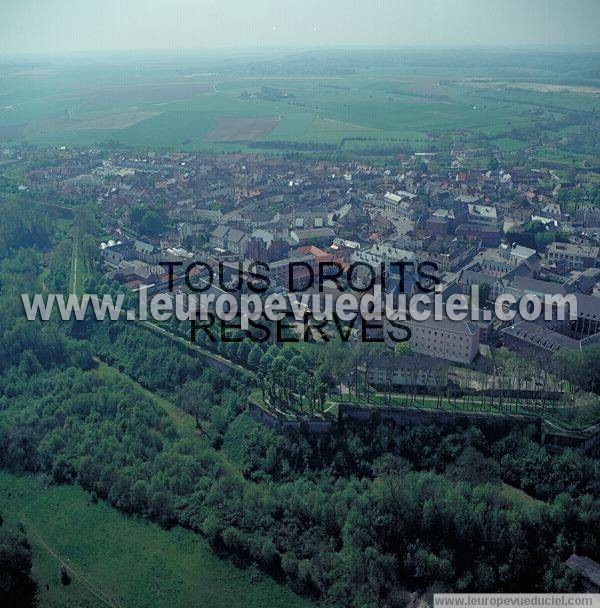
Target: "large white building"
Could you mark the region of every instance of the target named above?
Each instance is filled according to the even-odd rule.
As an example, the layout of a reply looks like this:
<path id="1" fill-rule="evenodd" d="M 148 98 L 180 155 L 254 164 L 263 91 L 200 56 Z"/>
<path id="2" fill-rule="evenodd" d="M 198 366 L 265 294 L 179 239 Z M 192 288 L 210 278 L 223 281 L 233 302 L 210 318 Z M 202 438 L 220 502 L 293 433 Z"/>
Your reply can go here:
<path id="1" fill-rule="evenodd" d="M 418 262 L 417 257 L 413 252 L 397 248 L 385 243 L 378 243 L 367 249 L 358 250 L 353 253 L 351 259 L 353 263 L 360 262 L 365 263 L 373 267 L 377 267 L 382 263 L 388 264 L 392 262 L 411 262 L 415 264 Z"/>
<path id="2" fill-rule="evenodd" d="M 503 222 L 503 216 L 500 209 L 490 206 L 475 204 L 468 204 L 468 222 L 473 225 L 490 228 L 501 229 Z"/>
<path id="3" fill-rule="evenodd" d="M 473 361 L 479 350 L 481 328 L 477 324 L 467 321 L 453 321 L 449 319 L 435 320 L 432 315 L 427 321 L 406 320 L 397 322 L 408 327 L 412 333 L 408 343 L 413 352 L 458 363 L 468 364 Z M 389 336 L 389 332 L 393 332 L 398 338 L 402 338 L 404 334 L 401 330 L 395 330 L 389 321 L 386 321 L 385 341 L 392 347 L 395 343 Z"/>

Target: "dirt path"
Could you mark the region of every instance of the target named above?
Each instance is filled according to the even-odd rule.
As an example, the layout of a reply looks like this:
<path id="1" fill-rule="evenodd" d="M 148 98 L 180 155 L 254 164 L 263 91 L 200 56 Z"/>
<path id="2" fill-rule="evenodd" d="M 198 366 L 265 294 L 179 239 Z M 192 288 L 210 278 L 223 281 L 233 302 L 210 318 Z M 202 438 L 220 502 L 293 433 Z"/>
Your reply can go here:
<path id="1" fill-rule="evenodd" d="M 76 294 L 77 278 L 78 254 L 78 232 L 76 229 L 73 236 L 72 262 L 72 289 L 71 293 Z"/>
<path id="2" fill-rule="evenodd" d="M 80 571 L 70 564 L 68 559 L 63 557 L 46 542 L 32 526 L 30 522 L 23 518 L 24 522 L 27 526 L 27 530 L 44 549 L 50 555 L 75 579 L 82 584 L 85 589 L 105 604 L 111 608 L 123 608 L 123 605 L 107 593 L 94 584 L 83 574 Z"/>

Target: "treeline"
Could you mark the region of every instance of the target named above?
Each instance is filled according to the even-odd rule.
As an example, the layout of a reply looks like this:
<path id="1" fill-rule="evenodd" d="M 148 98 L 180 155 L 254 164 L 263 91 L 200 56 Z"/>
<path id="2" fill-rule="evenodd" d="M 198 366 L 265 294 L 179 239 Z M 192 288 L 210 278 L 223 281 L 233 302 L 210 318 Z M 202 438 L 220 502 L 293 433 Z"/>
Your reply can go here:
<path id="1" fill-rule="evenodd" d="M 391 423 L 372 425 L 346 421 L 341 431 L 331 435 L 304 436 L 279 434 L 256 425 L 244 426 L 244 433 L 235 430 L 239 424 L 248 424 L 237 421 L 232 426 L 231 437 L 235 437 L 233 455 L 247 478 L 260 480 L 266 477 L 277 482 L 288 482 L 302 475 L 326 474 L 335 478 L 356 476 L 375 477 L 381 469 L 430 471 L 445 475 L 454 480 L 472 483 L 504 482 L 521 489 L 534 498 L 546 501 L 553 500 L 562 494 L 567 494 L 577 500 L 587 496 L 594 500 L 600 500 L 600 461 L 567 450 L 558 455 L 552 455 L 521 431 L 497 440 L 487 436 L 477 428 L 446 430 L 436 426 L 404 428 Z M 226 437 L 226 449 L 231 450 L 229 441 Z"/>
<path id="2" fill-rule="evenodd" d="M 130 222 L 137 234 L 149 237 L 156 237 L 168 229 L 168 223 L 164 220 L 167 216 L 164 204 L 160 203 L 155 203 L 151 205 L 138 204 L 129 210 L 129 218 Z"/>
<path id="3" fill-rule="evenodd" d="M 554 354 L 553 359 L 555 366 L 559 368 L 563 377 L 570 382 L 572 386 L 576 386 L 588 391 L 596 393 L 600 393 L 600 345 L 596 344 L 592 344 L 583 348 L 581 351 L 572 351 L 561 349 Z M 600 406 L 597 411 L 600 413 Z M 581 372 L 585 369 L 585 373 Z"/>
<path id="4" fill-rule="evenodd" d="M 495 449 L 476 431 L 445 436 L 437 429 L 351 428 L 331 437 L 279 436 L 260 427 L 242 431 L 244 479 L 224 458 L 202 442 L 180 438 L 162 409 L 125 380 L 93 369 L 83 371 L 68 354 L 70 338 L 55 339 L 44 367 L 31 374 L 22 363 L 31 357 L 28 341 L 21 342 L 0 387 L 4 398 L 0 415 L 0 466 L 48 475 L 57 483 L 79 482 L 94 498 L 103 498 L 121 510 L 151 518 L 167 526 L 177 522 L 206 535 L 214 549 L 246 564 L 257 563 L 276 577 L 285 578 L 298 591 L 338 605 L 403 606 L 405 589 L 514 590 L 572 589 L 576 583 L 562 564 L 574 546 L 593 556 L 598 554 L 598 500 L 592 495 L 558 495 L 552 504 L 514 502 L 503 494 Z M 247 419 L 237 414 L 244 401 L 221 375 L 203 370 L 195 378 L 177 353 L 168 363 L 173 374 L 182 374 L 181 405 L 185 405 L 185 388 L 205 402 L 206 412 L 229 407 L 230 421 L 221 428 L 226 448 Z M 102 353 L 111 351 L 113 362 L 159 388 L 167 381 L 161 377 L 146 376 L 140 358 L 126 362 L 132 354 L 156 351 L 159 338 L 137 326 L 99 323 L 90 337 Z M 564 505 L 570 501 L 569 517 L 565 520 Z"/>
<path id="5" fill-rule="evenodd" d="M 213 433 L 213 446 L 219 446 L 222 440 L 222 434 L 231 420 L 245 409 L 248 395 L 251 388 L 248 377 L 240 377 L 219 372 L 203 363 L 201 359 L 180 345 L 139 326 L 124 322 L 114 323 L 98 323 L 90 320 L 86 325 L 73 328 L 79 336 L 89 340 L 103 360 L 122 371 L 145 387 L 172 400 L 184 411 L 196 417 L 197 428 L 201 428 L 203 422 L 209 422 Z M 246 342 L 232 345 L 243 347 L 244 356 L 238 360 L 247 363 L 251 346 Z M 228 352 L 235 361 L 232 351 Z"/>
<path id="6" fill-rule="evenodd" d="M 507 238 L 510 242 L 535 249 L 539 251 L 543 250 L 550 244 L 554 242 L 567 242 L 568 238 L 567 234 L 557 230 L 551 231 L 547 230 L 546 226 L 539 220 L 529 222 L 518 228 L 507 232 Z"/>
<path id="7" fill-rule="evenodd" d="M 203 364 L 199 359 L 184 351 L 184 347 L 172 344 L 148 330 L 124 321 L 104 323 L 89 319 L 85 326 L 80 322 L 72 329 L 79 338 L 89 339 L 104 360 L 132 377 L 145 387 L 169 396 L 173 389 L 202 374 Z"/>
<path id="8" fill-rule="evenodd" d="M 295 141 L 275 140 L 271 141 L 265 140 L 257 140 L 253 141 L 249 141 L 246 145 L 251 148 L 263 149 L 284 150 L 309 151 L 331 151 L 336 150 L 339 148 L 338 144 L 331 143 L 310 141 L 306 142 Z"/>
<path id="9" fill-rule="evenodd" d="M 43 248 L 48 246 L 50 242 L 50 229 L 47 222 L 41 221 L 39 208 L 31 205 L 26 206 L 13 201 L 3 202 L 0 198 L 0 211 L 2 218 L 0 225 L 0 259 L 5 257 L 18 248 L 36 247 Z"/>

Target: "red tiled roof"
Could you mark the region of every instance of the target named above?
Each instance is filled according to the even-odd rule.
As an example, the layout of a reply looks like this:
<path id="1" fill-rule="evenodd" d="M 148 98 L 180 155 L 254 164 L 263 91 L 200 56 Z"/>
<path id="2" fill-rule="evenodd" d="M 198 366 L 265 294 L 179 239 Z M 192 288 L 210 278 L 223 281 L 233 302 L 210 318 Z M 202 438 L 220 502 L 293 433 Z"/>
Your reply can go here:
<path id="1" fill-rule="evenodd" d="M 327 255 L 325 251 L 313 245 L 309 245 L 307 246 L 303 246 L 296 249 L 299 254 L 306 255 L 312 255 L 316 258 L 320 256 L 324 256 Z"/>

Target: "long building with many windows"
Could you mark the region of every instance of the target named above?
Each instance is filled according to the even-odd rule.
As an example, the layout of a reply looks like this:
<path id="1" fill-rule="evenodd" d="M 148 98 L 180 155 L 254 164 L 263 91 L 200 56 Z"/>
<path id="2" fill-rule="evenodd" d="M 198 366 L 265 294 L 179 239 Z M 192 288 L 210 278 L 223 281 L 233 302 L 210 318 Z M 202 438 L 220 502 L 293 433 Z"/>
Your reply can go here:
<path id="1" fill-rule="evenodd" d="M 436 320 L 432 317 L 425 321 L 408 320 L 397 322 L 408 327 L 412 333 L 409 342 L 410 347 L 413 352 L 454 362 L 466 364 L 472 362 L 478 354 L 481 329 L 477 324 L 467 321 L 453 321 L 449 319 Z M 403 332 L 399 330 L 394 331 L 394 327 L 387 321 L 385 334 L 387 343 L 392 346 L 395 342 L 389 336 L 389 332 L 393 332 L 399 338 L 403 337 Z"/>

